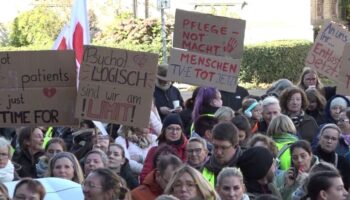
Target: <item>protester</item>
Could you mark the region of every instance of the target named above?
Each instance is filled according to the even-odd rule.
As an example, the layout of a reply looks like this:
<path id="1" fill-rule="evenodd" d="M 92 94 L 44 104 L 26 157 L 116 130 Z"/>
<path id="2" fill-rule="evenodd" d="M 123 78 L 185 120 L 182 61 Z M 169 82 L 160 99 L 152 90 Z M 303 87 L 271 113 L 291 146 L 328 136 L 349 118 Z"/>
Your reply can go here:
<path id="1" fill-rule="evenodd" d="M 37 180 L 29 178 L 24 178 L 16 184 L 12 200 L 21 200 L 25 199 L 38 200 L 43 200 L 46 194 L 46 192 L 44 186 Z"/>
<path id="2" fill-rule="evenodd" d="M 272 96 L 267 96 L 262 102 L 262 108 L 263 106 L 262 115 L 262 119 L 258 124 L 258 132 L 263 134 L 266 133 L 269 124 L 273 118 L 281 113 L 281 110 L 280 106 L 279 101 L 276 97 Z"/>
<path id="3" fill-rule="evenodd" d="M 348 109 L 342 111 L 337 122 L 337 126 L 342 130 L 341 137 L 339 138 L 339 142 L 337 146 L 336 151 L 339 155 L 341 155 L 345 157 L 346 154 L 350 153 L 350 120 L 348 116 L 350 116 L 350 108 L 346 108 Z"/>
<path id="4" fill-rule="evenodd" d="M 164 144 L 168 144 L 174 148 L 175 150 L 176 148 L 177 156 L 183 161 L 187 160 L 186 159 L 186 151 L 187 139 L 183 131 L 183 126 L 182 122 L 180 118 L 177 114 L 171 114 L 167 116 L 164 119 L 162 131 L 157 140 L 159 145 Z M 155 154 L 156 151 L 158 147 L 156 146 L 150 149 L 145 160 L 143 169 L 142 170 L 140 177 L 142 181 L 146 175 L 154 168 L 153 162 Z"/>
<path id="5" fill-rule="evenodd" d="M 267 131 L 267 135 L 271 137 L 274 140 L 278 150 L 277 158 L 279 161 L 279 169 L 286 170 L 290 167 L 291 163 L 290 150 L 290 145 L 298 140 L 298 138 L 296 135 L 296 129 L 293 123 L 289 117 L 283 114 L 279 114 L 281 115 L 275 117 L 271 122 L 269 126 Z"/>
<path id="6" fill-rule="evenodd" d="M 297 134 L 299 138 L 307 140 L 311 143 L 314 137 L 317 133 L 318 126 L 315 120 L 310 116 L 305 113 L 309 103 L 306 96 L 305 92 L 301 89 L 293 86 L 288 88 L 281 94 L 280 99 L 280 105 L 283 113 L 291 118 L 297 130 Z"/>
<path id="7" fill-rule="evenodd" d="M 239 145 L 238 132 L 237 127 L 230 122 L 222 122 L 214 126 L 213 131 L 213 152 L 206 164 L 204 166 L 202 173 L 206 180 L 208 180 L 212 187 L 214 188 L 216 184 L 216 180 L 217 176 L 223 167 L 235 167 L 238 160 L 242 153 L 242 151 Z"/>
<path id="8" fill-rule="evenodd" d="M 154 99 L 152 102 L 152 103 L 150 115 L 150 120 L 149 124 L 150 128 L 150 133 L 156 135 L 156 136 L 160 135 L 162 127 L 162 121 L 160 117 L 159 113 L 154 103 Z"/>
<path id="9" fill-rule="evenodd" d="M 278 153 L 278 150 L 276 144 L 272 138 L 262 134 L 258 133 L 256 134 L 255 134 L 249 139 L 247 144 L 247 148 L 257 147 L 258 146 L 263 147 L 267 149 L 273 154 L 274 158 L 276 158 Z"/>
<path id="10" fill-rule="evenodd" d="M 109 147 L 107 155 L 109 160 L 108 164 L 108 168 L 109 168 L 118 175 L 120 176 L 126 181 L 128 188 L 133 189 L 137 187 L 138 185 L 138 181 L 134 176 L 132 172 L 129 164 L 129 160 L 125 157 L 125 153 L 124 148 L 120 144 L 112 143 Z"/>
<path id="11" fill-rule="evenodd" d="M 73 181 L 80 184 L 83 182 L 84 177 L 83 172 L 79 163 L 75 156 L 72 153 L 68 152 L 61 152 L 52 157 L 52 158 L 49 163 L 49 166 L 47 176 L 50 177 L 56 177 L 65 179 Z"/>
<path id="12" fill-rule="evenodd" d="M 319 157 L 319 159 L 332 164 L 337 168 L 342 176 L 344 184 L 347 190 L 350 186 L 350 163 L 342 156 L 337 154 L 335 151 L 338 144 L 339 139 L 341 132 L 341 131 L 337 125 L 330 123 L 323 126 L 320 131 L 319 137 L 319 141 L 317 146 L 313 153 L 317 156 Z"/>
<path id="13" fill-rule="evenodd" d="M 157 136 L 150 133 L 148 128 L 139 128 L 130 126 L 126 126 L 122 125 L 118 131 L 118 136 L 115 141 L 115 143 L 122 145 L 125 150 L 125 154 L 129 161 L 132 172 L 136 174 L 140 174 L 145 160 L 149 150 L 153 147 L 157 145 Z"/>
<path id="14" fill-rule="evenodd" d="M 307 108 L 305 112 L 309 115 L 313 117 L 316 121 L 318 125 L 325 123 L 325 114 L 324 112 L 326 104 L 327 103 L 325 98 L 324 97 L 317 89 L 313 88 L 310 88 L 305 91 L 307 98 L 309 102 L 309 106 Z"/>
<path id="15" fill-rule="evenodd" d="M 201 115 L 194 123 L 194 129 L 192 132 L 191 137 L 197 137 L 202 138 L 206 140 L 208 150 L 211 152 L 213 148 L 212 143 L 212 131 L 213 127 L 220 121 L 215 117 L 210 115 Z"/>
<path id="16" fill-rule="evenodd" d="M 12 161 L 20 165 L 21 166 L 17 173 L 21 178 L 26 177 L 30 177 L 37 178 L 36 169 L 36 165 L 39 161 L 39 158 L 44 155 L 43 146 L 44 139 L 43 138 L 43 131 L 39 128 L 30 128 L 29 127 L 20 129 L 18 138 L 19 148 L 15 152 Z"/>
<path id="17" fill-rule="evenodd" d="M 192 96 L 188 99 L 186 100 L 185 105 L 185 109 L 180 112 L 180 116 L 183 123 L 185 135 L 189 138 L 191 135 L 191 128 L 193 123 L 192 116 L 195 100 L 197 95 L 200 88 L 201 87 L 196 87 L 192 93 Z"/>
<path id="18" fill-rule="evenodd" d="M 125 197 L 129 196 L 128 195 L 128 189 L 123 186 L 123 180 L 111 170 L 107 168 L 99 168 L 94 170 L 90 173 L 82 184 L 83 188 L 84 200 L 99 200 L 101 199 L 106 200 L 110 200 L 121 199 L 119 200 L 130 199 Z"/>
<path id="19" fill-rule="evenodd" d="M 11 147 L 10 143 L 5 139 L 6 138 L 0 137 L 0 179 L 0 183 L 3 183 L 12 181 L 16 179 L 18 179 L 18 175 L 17 175 L 15 166 L 14 165 L 11 161 L 11 156 L 12 158 L 11 151 Z"/>
<path id="20" fill-rule="evenodd" d="M 45 177 L 48 169 L 49 162 L 52 157 L 58 153 L 63 152 L 67 150 L 66 147 L 65 142 L 60 138 L 57 137 L 50 140 L 49 140 L 45 147 L 45 155 L 39 158 L 39 162 L 36 164 L 36 168 L 37 176 L 40 178 Z"/>
<path id="21" fill-rule="evenodd" d="M 195 121 L 199 118 L 200 115 L 210 115 L 214 116 L 215 112 L 222 106 L 222 103 L 221 94 L 219 90 L 213 87 L 207 87 L 201 86 L 196 97 L 193 111 L 192 116 L 192 120 Z"/>
<path id="22" fill-rule="evenodd" d="M 164 194 L 159 196 L 155 199 L 158 200 L 179 200 L 179 199 L 172 195 L 168 195 Z"/>
<path id="23" fill-rule="evenodd" d="M 218 200 L 220 199 L 218 195 L 211 185 L 203 177 L 200 172 L 193 168 L 187 165 L 183 165 L 183 166 L 176 170 L 169 181 L 164 191 L 165 194 L 171 194 L 180 199 L 181 200 L 203 199 L 210 200 Z"/>
<path id="24" fill-rule="evenodd" d="M 108 158 L 106 154 L 102 151 L 98 149 L 94 149 L 87 153 L 87 154 L 85 158 L 84 165 L 84 173 L 85 177 L 88 176 L 90 172 L 94 170 L 99 168 L 103 168 L 108 166 Z"/>
<path id="25" fill-rule="evenodd" d="M 166 116 L 174 112 L 178 113 L 182 111 L 183 99 L 180 92 L 177 88 L 173 86 L 171 81 L 166 79 L 167 74 L 168 66 L 167 64 L 161 64 L 163 65 L 158 65 L 158 70 L 157 79 L 155 85 L 155 90 L 153 95 L 155 102 L 154 102 L 158 110 L 160 116 L 163 121 L 165 117 Z M 178 107 L 174 108 L 174 101 L 178 101 Z"/>
<path id="26" fill-rule="evenodd" d="M 315 88 L 328 100 L 336 94 L 336 87 L 334 86 L 328 86 L 324 87 L 317 73 L 314 69 L 312 69 L 309 67 L 304 67 L 304 68 L 300 77 L 300 79 L 298 83 L 297 82 L 297 86 L 303 90 L 307 90 L 309 88 Z"/>
<path id="27" fill-rule="evenodd" d="M 251 131 L 252 133 L 256 133 L 258 130 L 258 124 L 262 118 L 262 113 L 263 109 L 261 104 L 256 99 L 250 98 L 248 98 L 243 101 L 243 103 L 241 113 L 248 119 L 251 127 Z"/>
<path id="28" fill-rule="evenodd" d="M 292 200 L 300 200 L 306 197 L 307 195 L 307 185 L 311 176 L 316 173 L 318 172 L 327 171 L 333 171 L 337 173 L 339 173 L 339 172 L 335 167 L 335 166 L 331 164 L 326 162 L 320 161 L 320 162 L 312 166 L 310 170 L 309 169 L 309 174 L 308 176 L 303 183 L 303 185 L 298 187 L 292 194 Z"/>
<path id="29" fill-rule="evenodd" d="M 214 117 L 220 122 L 225 122 L 225 121 L 227 122 L 232 120 L 235 116 L 235 112 L 231 108 L 226 106 L 224 106 L 220 107 L 214 114 Z"/>
<path id="30" fill-rule="evenodd" d="M 187 163 L 192 167 L 200 171 L 202 170 L 202 168 L 207 161 L 209 157 L 208 156 L 208 151 L 206 141 L 202 138 L 196 137 L 192 137 L 194 138 L 190 138 L 186 148 L 187 158 Z"/>
<path id="31" fill-rule="evenodd" d="M 301 186 L 304 182 L 307 177 L 310 170 L 312 166 L 318 163 L 318 157 L 313 155 L 312 152 L 311 146 L 309 142 L 305 140 L 300 140 L 290 145 L 291 158 L 292 164 L 290 168 L 279 175 L 276 180 L 276 184 L 282 196 L 283 200 L 292 200 L 292 193 L 297 190 L 297 188 Z"/>
<path id="32" fill-rule="evenodd" d="M 336 172 L 332 171 L 323 171 L 321 172 L 315 173 L 315 174 L 311 176 L 309 181 L 307 185 L 307 190 L 308 192 L 307 197 L 308 197 L 312 200 L 346 200 L 347 198 L 348 193 L 344 187 L 342 179 L 340 174 Z"/>
<path id="33" fill-rule="evenodd" d="M 240 200 L 249 200 L 249 196 L 245 193 L 246 190 L 243 179 L 243 176 L 240 170 L 236 168 L 232 167 L 226 167 L 222 169 L 217 178 L 216 190 L 220 196 L 221 200 L 233 200 L 231 199 Z"/>
<path id="34" fill-rule="evenodd" d="M 280 79 L 271 84 L 270 88 L 267 89 L 266 94 L 261 98 L 264 99 L 268 96 L 273 96 L 277 98 L 279 98 L 283 91 L 288 88 L 293 86 L 293 84 L 290 80 L 286 79 Z"/>
<path id="35" fill-rule="evenodd" d="M 242 172 L 244 179 L 245 185 L 247 189 L 247 194 L 249 195 L 250 199 L 254 199 L 258 196 L 262 194 L 271 194 L 281 197 L 279 192 L 276 186 L 273 182 L 274 181 L 275 173 L 276 168 L 275 161 L 271 152 L 267 149 L 263 147 L 252 147 L 245 151 L 239 159 L 237 164 Z"/>
<path id="36" fill-rule="evenodd" d="M 350 102 L 345 96 L 339 95 L 335 95 L 329 100 L 328 100 L 326 105 L 325 112 L 325 122 L 328 123 L 336 123 L 339 119 L 340 113 L 344 110 L 346 110 L 349 106 L 350 108 Z"/>
<path id="37" fill-rule="evenodd" d="M 133 200 L 145 200 L 143 199 L 151 200 L 156 199 L 159 195 L 163 194 L 164 190 L 170 179 L 175 170 L 181 166 L 182 162 L 179 158 L 173 155 L 168 155 L 166 156 L 162 155 L 156 165 L 156 168 L 149 173 L 146 177 L 142 184 L 131 191 L 131 195 Z"/>
<path id="38" fill-rule="evenodd" d="M 249 96 L 249 94 L 248 90 L 243 87 L 239 85 L 237 85 L 236 90 L 235 92 L 221 91 L 220 91 L 222 96 L 223 106 L 227 106 L 232 108 L 234 111 L 238 111 L 242 106 L 242 102 L 245 97 Z"/>
<path id="39" fill-rule="evenodd" d="M 249 140 L 252 135 L 251 127 L 249 122 L 247 118 L 244 116 L 239 114 L 235 116 L 231 121 L 238 129 L 239 131 L 239 146 L 244 149 L 246 148 L 247 141 Z"/>

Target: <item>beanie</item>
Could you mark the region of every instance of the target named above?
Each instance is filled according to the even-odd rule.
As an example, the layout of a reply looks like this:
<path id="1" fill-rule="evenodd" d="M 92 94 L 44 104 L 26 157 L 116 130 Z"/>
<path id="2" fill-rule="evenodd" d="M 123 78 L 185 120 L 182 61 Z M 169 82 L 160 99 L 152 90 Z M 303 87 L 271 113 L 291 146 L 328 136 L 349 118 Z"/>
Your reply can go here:
<path id="1" fill-rule="evenodd" d="M 166 116 L 163 122 L 163 127 L 166 128 L 170 125 L 172 124 L 176 124 L 181 126 L 183 129 L 183 124 L 181 119 L 178 114 L 170 114 Z"/>
<path id="2" fill-rule="evenodd" d="M 258 180 L 266 176 L 273 163 L 273 156 L 271 152 L 266 148 L 258 146 L 259 147 L 253 147 L 248 149 L 243 153 L 239 159 L 237 164 L 241 171 L 245 179 L 250 180 Z"/>
<path id="3" fill-rule="evenodd" d="M 330 108 L 334 107 L 335 106 L 342 106 L 344 108 L 348 107 L 347 104 L 348 104 L 346 100 L 344 98 L 340 97 L 337 97 L 333 99 L 330 104 Z"/>

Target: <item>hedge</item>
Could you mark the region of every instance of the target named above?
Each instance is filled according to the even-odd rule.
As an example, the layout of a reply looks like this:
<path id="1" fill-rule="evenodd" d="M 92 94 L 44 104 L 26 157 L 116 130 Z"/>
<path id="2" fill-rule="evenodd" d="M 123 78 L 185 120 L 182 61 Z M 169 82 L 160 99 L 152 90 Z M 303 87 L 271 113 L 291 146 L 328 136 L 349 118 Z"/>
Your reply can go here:
<path id="1" fill-rule="evenodd" d="M 294 82 L 298 80 L 302 70 L 307 53 L 311 47 L 312 43 L 307 41 L 288 40 L 290 41 L 280 41 L 268 42 L 255 45 L 249 45 L 245 47 L 240 74 L 240 82 L 260 84 L 258 83 L 271 83 L 281 78 L 286 78 Z M 161 45 L 160 41 L 155 42 L 148 44 L 135 44 L 131 43 L 127 40 L 116 43 L 107 43 L 109 44 L 98 43 L 98 45 L 108 46 L 128 49 L 148 52 L 159 53 L 159 58 L 161 61 Z M 26 50 L 49 49 L 52 47 L 26 46 L 18 48 L 9 46 L 7 47 L 0 47 L 0 51 L 17 50 Z"/>
<path id="2" fill-rule="evenodd" d="M 294 40 L 285 40 L 281 41 L 266 42 L 259 44 L 246 46 L 244 52 L 240 73 L 240 81 L 242 82 L 259 84 L 260 83 L 271 83 L 281 78 L 286 78 L 294 82 L 298 80 L 302 70 L 304 66 L 304 62 L 308 52 L 312 45 L 312 43 L 308 41 Z"/>

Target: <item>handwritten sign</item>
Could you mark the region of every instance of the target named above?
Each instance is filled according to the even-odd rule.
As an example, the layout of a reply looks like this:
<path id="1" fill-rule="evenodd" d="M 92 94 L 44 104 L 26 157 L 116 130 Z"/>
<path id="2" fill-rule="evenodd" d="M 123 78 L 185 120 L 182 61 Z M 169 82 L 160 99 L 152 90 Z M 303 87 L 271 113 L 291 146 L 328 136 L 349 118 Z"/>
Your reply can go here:
<path id="1" fill-rule="evenodd" d="M 190 84 L 202 86 L 202 85 L 216 87 L 221 90 L 232 92 L 235 92 L 237 84 L 240 67 L 241 59 L 233 59 L 225 57 L 208 55 L 192 52 L 181 49 L 177 49 L 173 48 L 171 51 L 171 55 L 169 63 L 169 67 L 167 73 L 167 78 L 170 80 L 177 81 Z"/>
<path id="2" fill-rule="evenodd" d="M 350 43 L 347 43 L 344 47 L 344 48 L 340 70 L 337 88 L 337 92 L 338 94 L 347 95 L 347 96 L 350 95 Z"/>
<path id="3" fill-rule="evenodd" d="M 82 65 L 80 71 L 80 77 L 78 95 L 75 116 L 81 118 L 95 120 L 139 127 L 148 127 L 149 117 L 156 77 L 158 56 L 154 54 L 142 52 L 138 52 L 112 48 L 92 46 L 84 46 L 84 52 Z"/>
<path id="4" fill-rule="evenodd" d="M 241 58 L 243 54 L 243 48 L 245 24 L 244 20 L 215 16 L 213 15 L 187 11 L 176 9 L 174 30 L 173 47 L 184 49 L 205 54 L 220 56 L 226 56 L 234 58 Z"/>
<path id="5" fill-rule="evenodd" d="M 339 25 L 333 22 L 327 22 L 320 31 L 315 41 L 313 46 L 309 52 L 305 62 L 306 66 L 308 66 L 316 70 L 320 73 L 337 82 L 340 69 L 340 64 L 341 64 L 344 46 L 346 43 L 350 42 L 350 33 Z"/>
<path id="6" fill-rule="evenodd" d="M 31 126 L 48 126 L 65 125 L 74 126 L 78 125 L 78 121 L 74 116 L 76 96 L 76 65 L 73 51 L 22 51 L 18 52 L 0 52 L 0 90 L 1 94 L 0 101 L 0 127 Z"/>

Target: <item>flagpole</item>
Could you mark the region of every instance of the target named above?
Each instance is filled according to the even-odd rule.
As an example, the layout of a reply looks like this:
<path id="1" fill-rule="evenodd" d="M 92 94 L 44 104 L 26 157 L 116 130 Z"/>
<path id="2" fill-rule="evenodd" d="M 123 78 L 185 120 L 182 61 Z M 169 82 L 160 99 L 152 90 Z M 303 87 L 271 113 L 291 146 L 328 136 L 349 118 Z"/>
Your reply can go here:
<path id="1" fill-rule="evenodd" d="M 165 19 L 164 12 L 164 8 L 162 5 L 161 12 L 161 22 L 162 26 L 161 30 L 162 34 L 162 43 L 163 59 L 163 64 L 167 64 L 167 50 L 166 43 L 167 45 L 166 40 L 166 32 Z"/>

